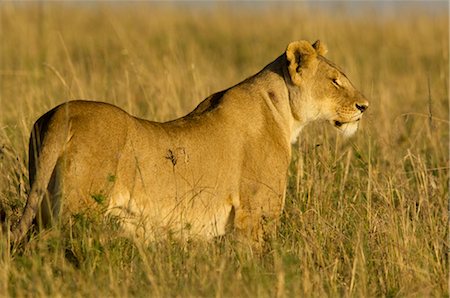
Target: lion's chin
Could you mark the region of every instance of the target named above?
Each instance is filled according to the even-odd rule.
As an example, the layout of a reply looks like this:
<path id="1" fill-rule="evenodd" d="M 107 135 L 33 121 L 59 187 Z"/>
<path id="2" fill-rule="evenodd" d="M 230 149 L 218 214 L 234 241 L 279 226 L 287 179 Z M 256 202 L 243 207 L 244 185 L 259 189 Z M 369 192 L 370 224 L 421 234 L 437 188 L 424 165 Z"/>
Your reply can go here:
<path id="1" fill-rule="evenodd" d="M 355 121 L 342 123 L 343 122 L 334 121 L 334 125 L 336 129 L 338 129 L 345 138 L 348 138 L 355 134 L 358 129 L 359 125 L 359 121 Z"/>

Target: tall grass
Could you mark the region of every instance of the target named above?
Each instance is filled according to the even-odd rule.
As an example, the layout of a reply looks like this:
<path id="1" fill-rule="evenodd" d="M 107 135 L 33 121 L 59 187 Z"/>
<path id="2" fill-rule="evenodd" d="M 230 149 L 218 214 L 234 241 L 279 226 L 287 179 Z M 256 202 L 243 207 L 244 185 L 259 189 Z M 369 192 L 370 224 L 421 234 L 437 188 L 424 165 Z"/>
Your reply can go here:
<path id="1" fill-rule="evenodd" d="M 36 234 L 26 245 L 10 251 L 5 234 L 0 235 L 0 296 L 256 296 L 448 296 L 448 223 L 449 169 L 448 7 L 442 2 L 443 11 L 408 8 L 407 4 L 394 5 L 395 13 L 386 13 L 362 4 L 333 5 L 333 9 L 301 3 L 287 5 L 261 4 L 256 6 L 216 4 L 178 5 L 145 4 L 1 3 L 0 9 L 0 209 L 2 217 L 12 223 L 18 220 L 27 197 L 27 143 L 31 126 L 37 117 L 55 105 L 69 99 L 84 98 L 111 102 L 138 116 L 161 121 L 184 115 L 206 96 L 236 83 L 259 70 L 279 55 L 290 41 L 321 39 L 329 48 L 328 57 L 342 67 L 353 82 L 370 99 L 370 107 L 356 137 L 345 142 L 324 122 L 306 128 L 293 148 L 286 205 L 279 236 L 271 243 L 272 251 L 258 257 L 225 239 L 210 243 L 197 242 L 183 243 L 168 239 L 143 246 L 122 238 L 113 219 L 78 219 L 73 228 Z"/>

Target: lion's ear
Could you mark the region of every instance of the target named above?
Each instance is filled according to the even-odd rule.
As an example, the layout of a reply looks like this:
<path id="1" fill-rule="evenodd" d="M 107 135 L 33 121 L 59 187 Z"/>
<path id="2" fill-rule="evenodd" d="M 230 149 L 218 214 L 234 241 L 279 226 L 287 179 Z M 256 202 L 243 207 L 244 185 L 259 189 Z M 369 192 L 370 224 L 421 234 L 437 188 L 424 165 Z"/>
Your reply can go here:
<path id="1" fill-rule="evenodd" d="M 313 47 L 319 55 L 324 56 L 328 51 L 327 47 L 319 40 L 318 40 L 312 45 Z"/>
<path id="2" fill-rule="evenodd" d="M 317 56 L 316 50 L 313 47 L 308 41 L 296 41 L 289 44 L 286 50 L 286 57 L 288 61 L 288 68 L 291 79 L 294 84 L 300 85 L 303 73 Z"/>

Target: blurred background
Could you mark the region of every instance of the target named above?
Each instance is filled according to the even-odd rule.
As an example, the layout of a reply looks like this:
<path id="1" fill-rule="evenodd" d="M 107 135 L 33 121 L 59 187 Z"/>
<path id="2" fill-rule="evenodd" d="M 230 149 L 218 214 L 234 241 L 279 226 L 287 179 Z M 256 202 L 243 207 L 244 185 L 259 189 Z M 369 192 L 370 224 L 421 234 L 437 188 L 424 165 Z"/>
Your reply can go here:
<path id="1" fill-rule="evenodd" d="M 93 99 L 115 104 L 133 115 L 163 122 L 185 115 L 210 94 L 225 89 L 256 73 L 284 52 L 288 43 L 294 40 L 321 40 L 329 49 L 327 57 L 341 67 L 353 83 L 371 102 L 356 137 L 343 141 L 327 123 L 318 123 L 306 128 L 293 148 L 286 208 L 275 261 L 266 262 L 238 259 L 232 254 L 218 256 L 207 247 L 206 252 L 172 260 L 170 254 L 184 254 L 171 248 L 160 257 L 153 251 L 136 253 L 141 257 L 127 265 L 111 262 L 99 251 L 99 265 L 87 268 L 84 274 L 67 273 L 66 277 L 48 274 L 61 283 L 44 287 L 49 295 L 70 293 L 70 287 L 60 286 L 72 278 L 88 293 L 95 291 L 105 294 L 134 293 L 130 290 L 140 284 L 136 293 L 158 293 L 162 295 L 248 295 L 257 292 L 264 296 L 285 295 L 403 296 L 416 295 L 447 296 L 448 253 L 449 87 L 449 7 L 447 1 L 256 2 L 4 2 L 0 3 L 0 158 L 0 209 L 13 222 L 17 220 L 25 203 L 28 189 L 27 166 L 27 148 L 30 129 L 37 118 L 55 105 L 71 99 Z M 39 273 L 44 267 L 36 265 L 23 277 L 23 264 L 7 258 L 9 268 L 3 279 L 6 292 L 18 295 L 36 290 L 29 280 L 45 284 Z M 128 279 L 123 276 L 147 267 L 138 262 L 148 258 L 158 263 L 160 267 L 151 269 L 152 282 L 145 287 L 145 275 Z M 44 252 L 37 250 L 24 258 L 37 265 Z M 181 270 L 197 270 L 197 265 L 203 268 L 198 275 L 184 276 Z M 103 272 L 103 266 L 111 270 L 91 281 L 92 273 Z M 124 279 L 118 288 L 100 286 Z M 82 259 L 91 246 L 84 247 L 77 256 Z M 211 285 L 200 279 L 204 275 L 211 276 Z M 7 286 L 6 280 L 17 283 L 15 290 Z M 213 286 L 227 281 L 227 288 Z M 63 272 L 68 264 L 55 266 Z M 235 280 L 237 270 L 242 278 Z M 214 274 L 221 267 L 221 275 Z"/>

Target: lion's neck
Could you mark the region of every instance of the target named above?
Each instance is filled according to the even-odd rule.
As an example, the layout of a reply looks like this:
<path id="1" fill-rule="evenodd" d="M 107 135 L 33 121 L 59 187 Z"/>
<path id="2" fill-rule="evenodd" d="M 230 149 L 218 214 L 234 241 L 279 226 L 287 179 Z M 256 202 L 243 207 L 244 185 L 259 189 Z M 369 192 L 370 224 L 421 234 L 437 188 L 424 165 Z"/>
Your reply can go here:
<path id="1" fill-rule="evenodd" d="M 284 118 L 288 120 L 288 125 L 290 129 L 289 138 L 290 142 L 293 143 L 297 140 L 298 136 L 305 125 L 308 123 L 306 118 L 300 115 L 296 115 L 293 111 L 290 102 L 292 97 L 297 96 L 296 92 L 299 92 L 298 88 L 294 88 L 294 87 L 290 81 L 290 77 L 288 73 L 287 64 L 287 60 L 285 54 L 283 54 L 270 64 L 265 67 L 261 73 L 262 74 L 265 72 L 269 72 L 275 80 L 279 81 L 283 86 L 283 94 L 281 97 L 285 112 L 284 113 Z"/>
<path id="2" fill-rule="evenodd" d="M 286 144 L 296 141 L 298 135 L 305 124 L 300 118 L 297 118 L 293 115 L 290 103 L 291 90 L 289 90 L 289 83 L 285 79 L 286 58 L 284 53 L 258 73 L 252 76 L 231 88 L 214 94 L 207 98 L 197 106 L 197 108 L 185 117 L 202 117 L 220 106 L 223 114 L 229 112 L 230 118 L 237 117 L 245 117 L 247 126 L 249 124 L 249 131 L 269 131 L 277 138 L 281 137 L 285 139 Z M 207 118 L 212 119 L 210 114 Z M 253 114 L 252 117 L 247 116 Z"/>

